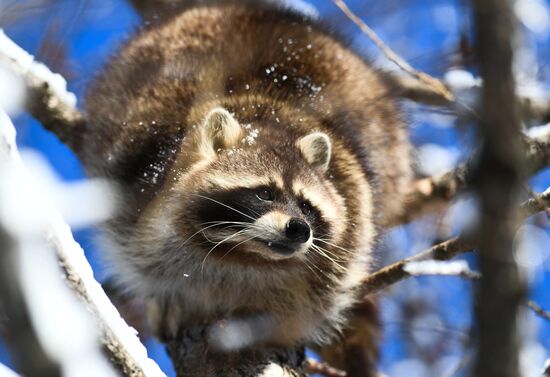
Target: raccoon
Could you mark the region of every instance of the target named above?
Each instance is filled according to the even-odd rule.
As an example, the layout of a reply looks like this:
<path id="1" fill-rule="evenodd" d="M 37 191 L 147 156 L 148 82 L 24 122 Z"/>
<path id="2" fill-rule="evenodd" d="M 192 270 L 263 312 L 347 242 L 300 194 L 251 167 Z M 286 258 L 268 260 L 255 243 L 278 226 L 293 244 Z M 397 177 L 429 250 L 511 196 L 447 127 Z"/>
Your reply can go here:
<path id="1" fill-rule="evenodd" d="M 170 306 L 177 314 L 172 317 L 177 328 L 227 319 L 252 320 L 261 331 L 245 346 L 255 343 L 283 346 L 299 344 L 326 344 L 344 329 L 362 281 L 372 268 L 373 250 L 384 216 L 399 210 L 402 195 L 411 175 L 407 134 L 392 88 L 380 73 L 349 47 L 348 43 L 313 18 L 268 2 L 216 1 L 187 6 L 167 19 L 146 27 L 129 40 L 107 65 L 88 91 L 84 110 L 89 123 L 76 149 L 90 175 L 110 178 L 117 186 L 121 204 L 119 214 L 105 225 L 111 258 L 119 283 L 135 295 Z"/>

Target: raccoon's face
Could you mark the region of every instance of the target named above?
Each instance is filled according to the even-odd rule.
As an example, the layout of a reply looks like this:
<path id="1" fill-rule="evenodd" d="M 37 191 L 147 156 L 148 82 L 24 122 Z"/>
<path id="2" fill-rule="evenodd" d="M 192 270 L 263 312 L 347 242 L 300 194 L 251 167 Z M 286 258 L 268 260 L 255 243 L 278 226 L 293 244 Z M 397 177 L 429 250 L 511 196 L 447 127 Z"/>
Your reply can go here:
<path id="1" fill-rule="evenodd" d="M 219 257 L 228 260 L 238 260 L 244 258 L 275 260 L 295 258 L 305 258 L 310 249 L 316 249 L 315 241 L 335 242 L 342 233 L 340 224 L 344 223 L 345 211 L 343 200 L 326 177 L 331 155 L 331 141 L 325 133 L 316 132 L 288 142 L 273 144 L 264 141 L 260 135 L 253 146 L 249 146 L 246 139 L 248 130 L 240 126 L 228 112 L 222 109 L 216 109 L 209 114 L 197 141 L 201 160 L 196 165 L 185 187 L 186 193 L 185 207 L 181 213 L 188 225 L 184 237 L 192 240 L 195 247 L 203 250 L 209 258 Z"/>

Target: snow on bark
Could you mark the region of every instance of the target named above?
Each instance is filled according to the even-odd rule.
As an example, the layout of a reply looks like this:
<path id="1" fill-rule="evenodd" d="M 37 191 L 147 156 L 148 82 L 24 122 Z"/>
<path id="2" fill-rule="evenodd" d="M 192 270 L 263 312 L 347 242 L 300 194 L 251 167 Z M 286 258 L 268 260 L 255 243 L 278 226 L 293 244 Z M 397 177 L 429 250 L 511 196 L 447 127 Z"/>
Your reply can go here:
<path id="1" fill-rule="evenodd" d="M 30 75 L 39 78 L 43 81 L 48 83 L 49 87 L 58 98 L 71 106 L 76 106 L 76 96 L 72 93 L 67 91 L 67 84 L 65 80 L 61 75 L 53 73 L 43 64 L 35 61 L 33 56 L 28 53 L 6 36 L 4 32 L 0 28 L 0 62 L 6 65 L 15 73 L 22 76 L 26 76 Z"/>
<path id="2" fill-rule="evenodd" d="M 422 261 L 412 261 L 405 264 L 403 268 L 405 271 L 411 275 L 417 276 L 426 275 L 437 275 L 460 276 L 471 278 L 479 278 L 479 273 L 471 270 L 466 261 L 447 261 L 426 260 Z"/>

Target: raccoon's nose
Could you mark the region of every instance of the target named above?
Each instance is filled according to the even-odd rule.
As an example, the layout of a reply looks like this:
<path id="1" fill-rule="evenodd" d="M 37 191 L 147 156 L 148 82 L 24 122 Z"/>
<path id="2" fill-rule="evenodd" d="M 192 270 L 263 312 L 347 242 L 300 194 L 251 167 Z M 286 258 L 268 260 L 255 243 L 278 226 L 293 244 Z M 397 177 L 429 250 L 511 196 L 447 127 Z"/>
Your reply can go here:
<path id="1" fill-rule="evenodd" d="M 285 234 L 287 238 L 293 242 L 305 243 L 309 240 L 310 236 L 310 228 L 308 224 L 304 221 L 298 218 L 291 218 L 286 225 Z"/>

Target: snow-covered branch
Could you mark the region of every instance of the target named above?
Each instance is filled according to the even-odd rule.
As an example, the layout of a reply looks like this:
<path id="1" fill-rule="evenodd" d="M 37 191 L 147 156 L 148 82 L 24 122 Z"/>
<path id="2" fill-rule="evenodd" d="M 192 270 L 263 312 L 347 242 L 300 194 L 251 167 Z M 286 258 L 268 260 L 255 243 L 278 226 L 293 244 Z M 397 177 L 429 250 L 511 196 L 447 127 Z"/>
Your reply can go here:
<path id="1" fill-rule="evenodd" d="M 435 275 L 456 276 L 472 279 L 479 279 L 481 275 L 476 271 L 470 269 L 467 262 L 462 260 L 460 261 L 447 261 L 425 260 L 423 261 L 410 261 L 403 266 L 403 270 L 407 273 L 413 276 Z"/>
<path id="2" fill-rule="evenodd" d="M 25 109 L 47 129 L 54 133 L 62 141 L 71 147 L 76 143 L 77 137 L 85 123 L 82 115 L 76 107 L 76 96 L 67 90 L 65 79 L 60 75 L 52 72 L 43 64 L 35 61 L 33 56 L 29 54 L 15 43 L 0 29 L 0 66 L 23 80 L 23 84 L 26 89 Z M 6 91 L 5 95 L 11 95 Z"/>
<path id="3" fill-rule="evenodd" d="M 2 237 L 2 287 L 2 299 L 14 337 L 23 339 L 15 341 L 13 346 L 19 366 L 25 375 L 113 376 L 117 375 L 103 357 L 92 317 L 84 309 L 60 278 L 59 266 L 51 245 L 45 242 L 44 235 L 55 216 L 45 197 L 36 189 L 36 185 L 22 163 L 15 144 L 15 130 L 7 114 L 0 110 L 0 233 Z"/>
<path id="4" fill-rule="evenodd" d="M 147 357 L 146 350 L 137 337 L 135 331 L 128 327 L 97 282 L 80 246 L 74 241 L 70 229 L 30 175 L 19 156 L 15 142 L 15 130 L 7 115 L 0 112 L 0 159 L 2 163 L 0 171 L 0 218 L 7 233 L 12 235 L 17 240 L 29 240 L 19 246 L 18 259 L 20 273 L 23 278 L 24 298 L 33 300 L 42 305 L 37 310 L 32 321 L 48 319 L 54 322 L 42 323 L 41 329 L 49 329 L 43 342 L 54 342 L 55 352 L 68 351 L 73 367 L 77 367 L 75 360 L 84 367 L 95 354 L 89 349 L 83 349 L 88 342 L 76 336 L 84 329 L 91 329 L 95 327 L 78 320 L 78 309 L 62 308 L 63 301 L 59 300 L 59 295 L 53 298 L 44 293 L 48 259 L 53 257 L 53 266 L 60 264 L 65 272 L 68 285 L 85 303 L 87 308 L 93 315 L 101 330 L 101 342 L 112 360 L 126 376 L 164 376 L 156 363 Z M 63 285 L 58 272 L 54 271 L 48 275 L 48 286 Z M 93 338 L 97 335 L 93 332 L 84 334 L 86 338 Z M 104 371 L 93 375 L 109 376 L 111 372 Z M 67 316 L 65 321 L 60 321 L 58 317 L 62 313 Z M 71 339 L 70 344 L 61 344 L 61 339 Z M 82 354 L 75 355 L 76 350 L 82 350 Z M 70 332 L 70 336 L 62 337 L 66 332 Z M 73 296 L 66 291 L 65 296 Z M 52 309 L 52 302 L 57 306 Z M 99 349 L 95 352 L 100 355 Z"/>
<path id="5" fill-rule="evenodd" d="M 415 262 L 431 260 L 449 260 L 459 254 L 473 250 L 477 246 L 469 234 L 463 234 L 435 245 L 428 249 L 415 255 L 386 266 L 370 275 L 364 282 L 364 292 L 368 295 L 373 294 L 411 276 L 411 273 L 405 270 L 405 266 L 411 262 Z M 538 194 L 533 198 L 523 202 L 519 208 L 519 215 L 522 220 L 543 210 L 550 207 L 550 187 L 541 194 Z"/>

